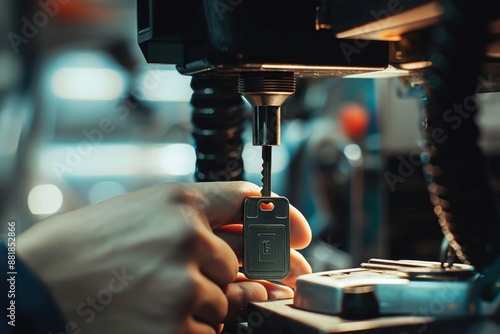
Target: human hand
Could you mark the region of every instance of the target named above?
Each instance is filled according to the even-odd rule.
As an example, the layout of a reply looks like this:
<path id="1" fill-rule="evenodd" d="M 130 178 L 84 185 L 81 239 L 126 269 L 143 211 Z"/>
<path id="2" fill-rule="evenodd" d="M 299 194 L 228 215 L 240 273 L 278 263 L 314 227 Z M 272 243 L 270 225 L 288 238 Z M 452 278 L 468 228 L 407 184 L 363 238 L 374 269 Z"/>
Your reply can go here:
<path id="1" fill-rule="evenodd" d="M 243 310 L 247 301 L 290 296 L 291 290 L 264 282 L 260 283 L 243 281 L 241 277 L 235 279 L 238 268 L 238 261 L 234 251 L 238 252 L 238 243 L 234 233 L 223 232 L 220 238 L 211 231 L 241 220 L 243 198 L 258 194 L 259 187 L 243 182 L 215 184 L 162 184 L 114 198 L 95 205 L 48 219 L 21 235 L 18 245 L 18 254 L 41 278 L 49 288 L 67 320 L 85 332 L 94 333 L 215 333 L 218 324 L 226 320 L 228 309 Z M 299 247 L 308 243 L 310 232 L 302 216 L 293 208 L 291 214 L 292 245 Z M 292 282 L 297 274 L 310 270 L 306 262 L 300 258 L 292 261 L 292 273 L 286 282 Z"/>
<path id="2" fill-rule="evenodd" d="M 238 273 L 236 280 L 224 288 L 229 303 L 228 314 L 226 318 L 226 323 L 245 320 L 249 301 L 260 301 L 270 299 L 279 299 L 292 298 L 297 277 L 304 274 L 311 273 L 311 267 L 300 253 L 295 251 L 306 247 L 311 242 L 311 231 L 306 219 L 296 208 L 290 205 L 290 243 L 291 247 L 290 260 L 290 273 L 288 277 L 280 281 L 283 285 L 274 284 L 268 281 L 247 279 L 242 273 Z M 242 226 L 243 216 L 243 203 L 246 198 L 252 196 L 260 196 L 260 188 L 254 184 L 246 182 L 224 182 L 220 183 L 198 183 L 193 185 L 206 199 L 205 209 L 214 233 L 224 240 L 229 244 L 237 256 L 240 266 L 243 252 Z"/>

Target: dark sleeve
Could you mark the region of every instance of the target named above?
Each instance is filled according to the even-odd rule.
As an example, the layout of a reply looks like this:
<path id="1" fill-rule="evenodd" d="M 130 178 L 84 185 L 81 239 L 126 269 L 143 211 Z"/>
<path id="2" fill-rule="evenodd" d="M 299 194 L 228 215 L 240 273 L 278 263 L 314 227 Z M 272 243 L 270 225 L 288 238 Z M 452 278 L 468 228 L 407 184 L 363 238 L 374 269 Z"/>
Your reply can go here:
<path id="1" fill-rule="evenodd" d="M 9 263 L 9 254 L 11 261 L 13 257 L 5 243 L 0 242 L 0 265 L 1 269 L 0 278 L 0 304 L 2 320 L 0 326 L 0 332 L 10 334 L 45 334 L 52 333 L 54 334 L 65 333 L 63 318 L 50 293 L 43 284 L 19 258 L 15 257 L 15 266 L 11 268 L 12 262 Z"/>

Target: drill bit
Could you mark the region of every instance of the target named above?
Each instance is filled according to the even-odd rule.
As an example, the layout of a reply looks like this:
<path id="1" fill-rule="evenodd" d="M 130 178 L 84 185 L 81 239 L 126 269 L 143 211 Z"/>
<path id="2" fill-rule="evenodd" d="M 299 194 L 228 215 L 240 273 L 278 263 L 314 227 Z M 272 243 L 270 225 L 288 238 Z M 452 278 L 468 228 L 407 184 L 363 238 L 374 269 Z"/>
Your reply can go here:
<path id="1" fill-rule="evenodd" d="M 271 164 L 272 150 L 272 146 L 262 146 L 262 158 L 263 162 L 262 167 L 262 182 L 263 186 L 261 190 L 261 195 L 265 197 L 270 197 L 271 195 Z"/>

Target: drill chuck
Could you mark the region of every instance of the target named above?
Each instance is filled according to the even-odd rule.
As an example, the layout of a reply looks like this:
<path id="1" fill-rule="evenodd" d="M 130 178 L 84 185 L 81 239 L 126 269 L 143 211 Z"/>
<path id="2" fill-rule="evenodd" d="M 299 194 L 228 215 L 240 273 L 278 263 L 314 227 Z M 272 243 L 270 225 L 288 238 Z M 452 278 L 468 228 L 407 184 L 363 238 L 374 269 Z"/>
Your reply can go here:
<path id="1" fill-rule="evenodd" d="M 253 122 L 252 120 L 253 145 L 266 146 L 276 146 L 280 145 L 280 138 L 281 108 L 277 106 L 255 106 L 253 109 Z"/>
<path id="2" fill-rule="evenodd" d="M 293 73 L 285 72 L 250 72 L 242 74 L 238 81 L 238 92 L 252 105 L 253 111 L 253 145 L 264 146 L 275 146 L 280 145 L 281 119 L 281 107 L 288 97 L 295 92 L 295 79 Z"/>

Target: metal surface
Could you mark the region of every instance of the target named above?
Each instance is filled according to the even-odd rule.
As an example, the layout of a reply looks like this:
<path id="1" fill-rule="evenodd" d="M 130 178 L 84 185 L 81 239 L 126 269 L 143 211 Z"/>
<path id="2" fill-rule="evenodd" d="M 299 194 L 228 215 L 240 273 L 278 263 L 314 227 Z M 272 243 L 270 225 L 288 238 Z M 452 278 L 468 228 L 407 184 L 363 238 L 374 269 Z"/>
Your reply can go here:
<path id="1" fill-rule="evenodd" d="M 425 279 L 441 279 L 450 278 L 454 279 L 469 278 L 473 277 L 476 273 L 474 271 L 474 267 L 470 265 L 435 262 L 412 260 L 400 260 L 398 261 L 382 259 L 370 259 L 368 263 L 362 263 L 360 266 L 365 269 L 388 271 L 396 271 L 407 274 L 409 278 L 417 278 L 422 277 Z"/>
<path id="2" fill-rule="evenodd" d="M 284 72 L 272 72 L 256 73 L 243 73 L 238 80 L 238 91 L 250 104 L 253 108 L 253 145 L 266 146 L 280 144 L 281 122 L 281 106 L 287 99 L 291 95 L 295 92 L 295 79 L 292 73 Z"/>
<path id="3" fill-rule="evenodd" d="M 263 162 L 262 167 L 262 182 L 263 186 L 261 191 L 261 195 L 265 197 L 271 197 L 271 189 L 272 181 L 271 183 L 272 150 L 272 146 L 262 146 L 262 158 Z"/>
<path id="4" fill-rule="evenodd" d="M 396 41 L 400 40 L 402 35 L 407 33 L 413 31 L 428 27 L 437 23 L 442 12 L 441 7 L 438 2 L 433 2 L 405 11 L 399 14 L 390 16 L 361 26 L 337 33 L 336 36 L 339 38 L 353 38 L 375 40 Z"/>
<path id="5" fill-rule="evenodd" d="M 192 75 L 213 73 L 224 76 L 238 76 L 244 72 L 273 72 L 277 71 L 288 72 L 293 72 L 296 77 L 306 78 L 329 77 L 342 77 L 354 75 L 375 73 L 386 70 L 386 64 L 381 64 L 372 67 L 354 66 L 340 66 L 318 65 L 312 65 L 288 63 L 244 63 L 236 65 L 219 63 L 212 64 L 205 60 L 199 60 L 183 65 L 177 65 L 178 71 L 185 75 Z"/>
<path id="6" fill-rule="evenodd" d="M 373 289 L 375 297 L 378 302 L 378 312 L 382 315 L 404 314 L 408 315 L 417 314 L 422 310 L 428 310 L 431 305 L 435 306 L 439 305 L 439 312 L 435 315 L 441 318 L 467 316 L 499 316 L 500 306 L 499 278 L 500 274 L 500 258 L 488 273 L 482 274 L 475 272 L 473 266 L 457 264 L 443 266 L 440 262 L 434 262 L 407 260 L 396 261 L 381 259 L 372 259 L 367 263 L 361 264 L 362 268 L 356 268 L 315 273 L 298 277 L 296 293 L 294 299 L 294 307 L 313 312 L 336 315 L 343 317 L 346 311 L 344 300 L 353 288 L 365 287 Z M 369 312 L 360 304 L 360 309 L 364 312 Z"/>
<path id="7" fill-rule="evenodd" d="M 370 319 L 353 321 L 336 316 L 305 311 L 295 308 L 291 299 L 273 301 L 253 302 L 249 306 L 248 333 L 259 334 L 301 334 L 368 333 L 400 334 L 404 333 L 413 334 L 418 334 L 422 333 L 431 334 L 453 333 L 458 334 L 491 334 L 500 332 L 500 319 L 477 318 L 473 316 L 456 318 L 439 317 L 439 311 L 434 303 L 426 309 L 407 316 L 383 316 Z"/>
<path id="8" fill-rule="evenodd" d="M 430 303 L 438 302 L 440 306 L 440 315 L 445 316 L 456 316 L 470 314 L 471 300 L 474 288 L 470 281 L 466 280 L 448 281 L 441 281 L 411 280 L 407 275 L 396 272 L 389 272 L 361 269 L 346 270 L 320 273 L 301 276 L 297 282 L 297 290 L 294 300 L 295 307 L 309 311 L 337 315 L 342 315 L 344 311 L 342 307 L 342 301 L 345 287 L 366 286 L 373 286 L 379 303 L 379 312 L 384 315 L 395 314 L 414 314 L 420 309 L 428 307 Z"/>

